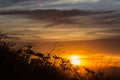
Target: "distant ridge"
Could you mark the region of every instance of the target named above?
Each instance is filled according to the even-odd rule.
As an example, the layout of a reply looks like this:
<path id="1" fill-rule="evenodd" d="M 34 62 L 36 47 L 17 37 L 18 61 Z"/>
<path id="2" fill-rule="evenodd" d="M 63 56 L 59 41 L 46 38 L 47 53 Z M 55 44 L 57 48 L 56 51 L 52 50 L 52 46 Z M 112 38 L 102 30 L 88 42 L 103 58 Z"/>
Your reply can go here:
<path id="1" fill-rule="evenodd" d="M 51 9 L 47 9 L 45 10 L 39 9 L 35 10 L 12 10 L 4 11 L 0 11 L 0 15 L 14 15 L 27 14 L 38 14 L 42 13 L 47 14 L 52 14 L 50 15 L 54 14 L 58 13 L 57 14 L 70 15 L 83 15 L 94 14 L 98 14 L 99 12 L 99 14 L 103 13 L 107 13 L 116 12 L 111 10 L 101 11 L 97 11 L 83 10 L 74 9 L 72 10 L 65 10 Z M 69 13 L 70 14 L 68 14 L 68 13 Z"/>

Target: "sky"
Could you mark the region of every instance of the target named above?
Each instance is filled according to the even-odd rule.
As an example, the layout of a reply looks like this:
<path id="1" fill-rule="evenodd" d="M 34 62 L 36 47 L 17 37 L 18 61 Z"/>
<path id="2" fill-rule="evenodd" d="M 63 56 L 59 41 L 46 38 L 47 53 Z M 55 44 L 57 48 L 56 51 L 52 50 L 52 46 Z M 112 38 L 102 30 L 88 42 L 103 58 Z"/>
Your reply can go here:
<path id="1" fill-rule="evenodd" d="M 28 9 L 26 10 L 31 9 L 29 10 L 33 9 L 31 10 L 36 9 L 54 9 L 52 8 L 61 9 L 77 9 L 75 8 L 80 9 L 103 9 L 101 10 L 106 9 L 111 9 L 118 10 L 120 6 L 120 1 L 118 0 L 0 0 L 0 10 L 6 10 L 21 9 Z"/>
<path id="2" fill-rule="evenodd" d="M 120 51 L 119 49 L 120 41 L 120 18 L 118 15 L 120 14 L 116 11 L 105 11 L 99 12 L 87 11 L 71 10 L 65 11 L 67 10 L 48 10 L 44 11 L 44 10 L 40 12 L 34 11 L 20 11 L 22 12 L 17 11 L 13 12 L 9 11 L 8 13 L 6 12 L 1 13 L 0 16 L 0 37 L 3 38 L 8 38 L 13 40 L 16 41 L 29 42 L 27 41 L 34 42 L 40 42 L 42 49 L 53 47 L 54 43 L 47 43 L 50 42 L 60 42 L 64 47 L 65 51 L 70 53 L 71 50 L 73 53 L 77 53 L 86 54 L 84 53 L 90 54 L 94 54 L 92 53 L 98 54 L 98 55 L 102 53 L 106 54 L 119 55 Z M 47 46 L 50 45 L 49 47 Z M 68 14 L 69 12 L 69 16 Z"/>
<path id="3" fill-rule="evenodd" d="M 71 53 L 85 55 L 92 55 L 99 56 L 103 54 L 104 55 L 113 55 L 117 56 L 120 55 L 120 49 L 119 51 L 120 41 L 120 11 L 119 13 L 120 1 L 118 0 L 0 0 L 0 38 L 4 38 L 11 39 L 15 41 L 28 42 L 34 42 L 39 49 L 39 50 L 44 52 L 54 45 L 56 43 L 54 42 L 59 42 L 62 47 L 63 47 L 61 51 L 65 53 L 66 54 Z M 47 9 L 59 9 L 57 10 L 45 10 Z M 43 10 L 38 10 L 38 9 L 42 9 Z M 55 50 L 59 51 L 58 49 Z"/>

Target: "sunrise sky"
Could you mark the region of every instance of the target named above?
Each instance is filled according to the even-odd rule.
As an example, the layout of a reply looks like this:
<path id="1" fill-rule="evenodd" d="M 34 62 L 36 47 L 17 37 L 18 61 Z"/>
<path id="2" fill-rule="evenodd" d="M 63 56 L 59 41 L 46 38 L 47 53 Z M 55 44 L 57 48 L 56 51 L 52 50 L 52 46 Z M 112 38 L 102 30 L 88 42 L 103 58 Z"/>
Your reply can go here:
<path id="1" fill-rule="evenodd" d="M 111 55 L 120 56 L 120 11 L 119 9 L 120 5 L 120 1 L 118 0 L 0 0 L 0 38 L 8 38 L 16 41 L 29 42 L 33 42 L 37 47 L 41 51 L 45 53 L 48 51 L 49 53 L 49 49 L 54 46 L 54 45 L 57 41 L 59 43 L 57 49 L 56 48 L 56 53 L 61 54 L 77 54 L 85 56 L 91 55 L 92 56 Z M 48 9 L 53 9 L 51 10 L 46 10 Z"/>

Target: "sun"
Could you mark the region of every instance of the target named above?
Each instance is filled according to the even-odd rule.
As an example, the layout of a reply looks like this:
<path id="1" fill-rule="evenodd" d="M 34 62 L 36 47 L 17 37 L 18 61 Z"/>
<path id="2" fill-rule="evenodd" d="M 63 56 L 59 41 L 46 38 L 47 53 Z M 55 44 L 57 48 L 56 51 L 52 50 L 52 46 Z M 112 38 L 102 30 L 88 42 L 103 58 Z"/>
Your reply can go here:
<path id="1" fill-rule="evenodd" d="M 71 64 L 76 65 L 80 65 L 81 64 L 81 60 L 79 58 L 81 57 L 77 56 L 71 56 L 70 58 Z"/>

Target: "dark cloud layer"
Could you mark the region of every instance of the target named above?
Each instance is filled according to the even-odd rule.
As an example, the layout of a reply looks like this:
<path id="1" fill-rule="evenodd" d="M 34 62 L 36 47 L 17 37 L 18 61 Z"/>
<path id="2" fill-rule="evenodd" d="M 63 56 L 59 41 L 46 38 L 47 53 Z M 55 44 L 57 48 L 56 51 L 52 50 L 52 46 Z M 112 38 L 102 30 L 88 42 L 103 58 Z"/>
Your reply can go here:
<path id="1" fill-rule="evenodd" d="M 119 9 L 120 3 L 120 1 L 118 0 L 1 0 L 0 2 L 0 6 L 1 6 L 0 10 L 7 10 L 22 9 L 31 9 L 29 10 L 34 9 L 52 9 L 50 8 L 55 9 L 75 9 L 73 8 L 82 9 Z"/>
<path id="2" fill-rule="evenodd" d="M 45 21 L 43 20 L 51 22 L 51 24 L 44 26 L 46 27 L 50 27 L 55 25 L 66 24 L 80 24 L 82 23 L 78 21 L 80 20 L 74 18 L 74 17 L 78 17 L 79 18 L 81 16 L 91 16 L 95 19 L 96 23 L 102 24 L 104 25 L 108 24 L 107 25 L 113 24 L 117 25 L 115 24 L 119 24 L 120 18 L 118 12 L 117 14 L 113 14 L 117 11 L 105 10 L 107 11 L 98 11 L 82 10 L 76 10 L 78 9 L 70 10 L 61 10 L 52 9 L 48 10 L 31 10 L 33 11 L 29 10 L 21 10 L 5 11 L 6 12 L 2 11 L 1 10 L 0 15 L 22 15 L 27 17 L 25 18 L 28 18 L 32 20 L 37 20 L 37 21 L 41 20 Z M 87 22 L 86 23 L 87 25 Z"/>
<path id="3" fill-rule="evenodd" d="M 4 32 L 0 32 L 0 39 L 7 40 L 5 39 L 9 40 L 13 39 L 17 40 L 21 38 L 18 37 L 18 34 L 17 36 L 13 34 L 11 34 Z"/>

